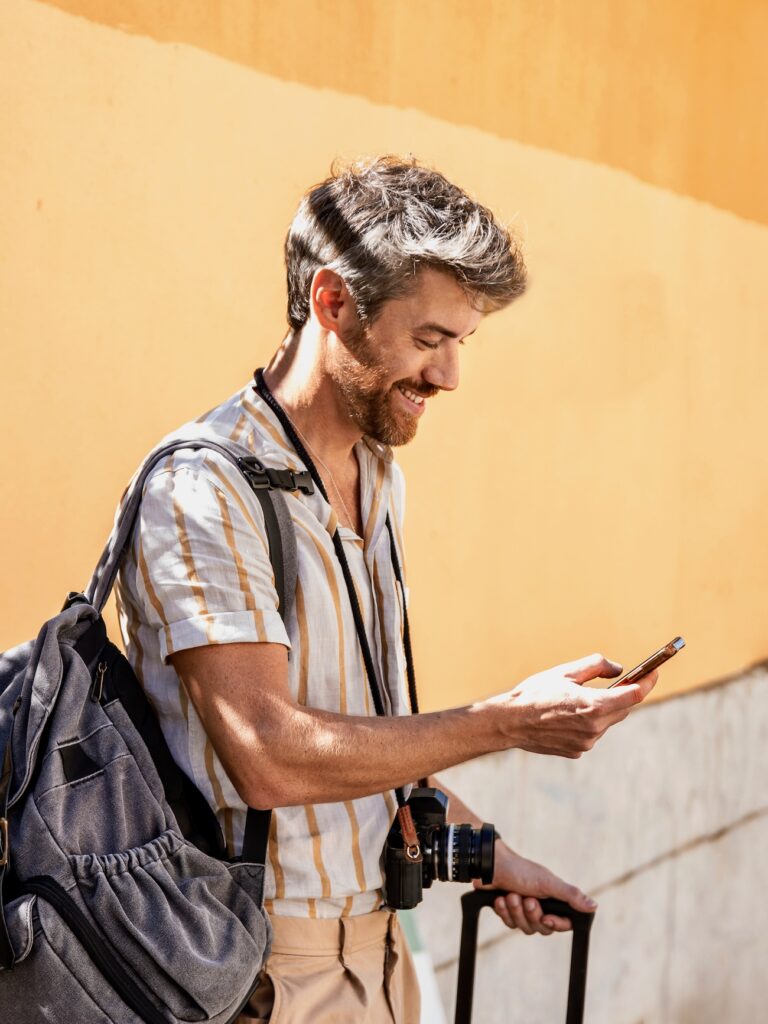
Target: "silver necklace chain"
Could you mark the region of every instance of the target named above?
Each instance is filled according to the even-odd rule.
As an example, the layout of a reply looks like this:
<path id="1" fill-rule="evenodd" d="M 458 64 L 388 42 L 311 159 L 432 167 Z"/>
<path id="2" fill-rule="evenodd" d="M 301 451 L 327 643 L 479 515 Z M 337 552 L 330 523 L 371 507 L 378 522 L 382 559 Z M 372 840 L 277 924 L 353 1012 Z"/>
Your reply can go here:
<path id="1" fill-rule="evenodd" d="M 309 442 L 305 436 L 299 429 L 294 420 L 290 420 L 294 429 L 319 464 L 325 471 L 328 476 L 339 499 L 347 519 L 349 528 L 355 533 L 357 533 L 355 522 L 347 507 L 342 494 L 333 474 L 314 448 Z"/>

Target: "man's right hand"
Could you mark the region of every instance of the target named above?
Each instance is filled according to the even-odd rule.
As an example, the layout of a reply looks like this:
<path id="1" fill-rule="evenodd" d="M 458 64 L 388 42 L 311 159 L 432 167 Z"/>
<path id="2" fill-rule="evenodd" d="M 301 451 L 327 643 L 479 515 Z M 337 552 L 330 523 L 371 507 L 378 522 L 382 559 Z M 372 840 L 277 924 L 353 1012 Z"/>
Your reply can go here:
<path id="1" fill-rule="evenodd" d="M 502 711 L 499 724 L 509 741 L 508 745 L 536 753 L 576 758 L 593 747 L 610 727 L 626 718 L 632 708 L 643 701 L 656 684 L 658 675 L 655 671 L 634 683 L 613 688 L 586 688 L 582 684 L 596 678 L 612 678 L 621 674 L 621 666 L 599 654 L 595 654 L 536 674 L 524 680 L 511 691 L 490 699 L 488 703 Z"/>

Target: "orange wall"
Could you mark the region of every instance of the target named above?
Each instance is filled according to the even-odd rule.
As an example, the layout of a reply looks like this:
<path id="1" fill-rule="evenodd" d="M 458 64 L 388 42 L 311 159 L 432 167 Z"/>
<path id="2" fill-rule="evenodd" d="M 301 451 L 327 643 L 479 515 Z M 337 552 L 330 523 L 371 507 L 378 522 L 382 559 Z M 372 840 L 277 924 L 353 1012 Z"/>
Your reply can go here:
<path id="1" fill-rule="evenodd" d="M 764 284 L 768 235 L 757 203 L 747 219 L 696 199 L 695 174 L 676 192 L 626 174 L 648 133 L 631 132 L 621 161 L 602 149 L 575 160 L 565 132 L 561 146 L 514 132 L 443 119 L 431 108 L 438 90 L 415 60 L 408 67 L 360 15 L 369 48 L 345 46 L 344 61 L 363 81 L 372 65 L 386 67 L 391 92 L 374 100 L 341 82 L 329 56 L 326 89 L 315 80 L 287 81 L 256 69 L 261 57 L 223 59 L 221 40 L 237 35 L 239 4 L 160 6 L 145 34 L 135 16 L 149 5 L 119 5 L 131 33 L 102 25 L 106 4 L 68 3 L 78 17 L 33 0 L 4 0 L 0 60 L 6 81 L 4 165 L 0 169 L 0 213 L 6 258 L 0 267 L 0 303 L 4 311 L 2 416 L 0 649 L 26 638 L 87 575 L 110 525 L 114 503 L 142 454 L 161 434 L 233 391 L 270 353 L 284 333 L 281 240 L 302 189 L 324 176 L 333 157 L 383 151 L 415 151 L 514 222 L 524 237 L 532 284 L 524 300 L 488 320 L 465 348 L 462 388 L 436 402 L 414 445 L 401 452 L 409 483 L 407 542 L 417 653 L 425 707 L 452 704 L 501 688 L 536 668 L 598 648 L 631 664 L 680 631 L 690 647 L 666 673 L 661 695 L 722 677 L 768 655 L 763 623 L 768 613 L 768 547 L 761 542 L 768 484 L 764 466 L 766 347 Z M 453 68 L 465 92 L 482 93 L 483 46 L 502 32 L 468 35 L 458 14 L 441 53 L 468 46 L 467 63 Z M 321 14 L 342 10 L 318 2 L 304 4 L 300 22 L 289 5 L 256 5 L 300 50 Z M 569 102 L 557 77 L 531 80 L 524 118 Z M 210 12 L 210 31 L 191 46 L 167 41 L 180 10 Z M 611 97 L 628 88 L 615 47 L 606 45 L 603 65 L 591 63 Z M 764 179 L 765 160 L 732 170 L 743 192 Z M 617 12 L 636 9 L 629 1 L 591 15 L 607 40 Z M 687 150 L 699 146 L 704 120 L 678 122 Z M 616 119 L 607 116 L 595 134 L 610 149 Z M 495 117 L 501 127 L 510 102 L 498 94 Z M 694 75 L 688 83 L 693 107 L 702 102 Z M 395 106 L 407 94 L 421 110 Z M 663 145 L 655 139 L 656 165 L 663 166 Z M 729 103 L 740 100 L 737 74 Z"/>
<path id="2" fill-rule="evenodd" d="M 768 5 L 762 0 L 619 0 L 608 4 L 585 0 L 474 0 L 249 0 L 186 0 L 182 3 L 160 4 L 150 0 L 46 0 L 57 7 L 124 30 L 169 43 L 187 43 L 285 80 L 358 95 L 403 109 L 416 108 L 453 123 L 481 128 L 497 135 L 627 170 L 645 180 L 768 224 L 768 190 L 763 186 L 768 157 L 768 62 L 764 59 L 768 32 Z"/>

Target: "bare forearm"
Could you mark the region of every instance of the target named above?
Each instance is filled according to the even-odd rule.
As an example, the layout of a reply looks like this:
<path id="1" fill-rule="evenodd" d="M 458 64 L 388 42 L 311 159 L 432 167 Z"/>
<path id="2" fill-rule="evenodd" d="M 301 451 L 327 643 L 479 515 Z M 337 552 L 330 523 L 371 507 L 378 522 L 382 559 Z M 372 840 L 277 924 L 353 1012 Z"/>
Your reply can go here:
<path id="1" fill-rule="evenodd" d="M 223 766 L 244 802 L 256 808 L 340 801 L 382 792 L 479 755 L 508 746 L 514 741 L 504 731 L 504 708 L 491 702 L 418 716 L 385 717 L 347 716 L 298 704 L 288 690 L 286 648 L 276 644 L 232 644 L 179 651 L 171 659 Z"/>
<path id="2" fill-rule="evenodd" d="M 608 727 L 623 719 L 654 685 L 655 675 L 613 691 L 583 689 L 582 683 L 599 675 L 614 677 L 621 669 L 598 654 L 527 678 L 512 690 L 472 706 L 423 715 L 388 718 L 352 717 L 297 705 L 287 684 L 287 652 L 281 644 L 244 644 L 211 645 L 178 652 L 170 658 L 221 761 L 242 799 L 252 807 L 266 807 L 341 801 L 385 791 L 489 752 L 516 747 L 538 753 L 574 757 L 591 748 Z"/>
<path id="3" fill-rule="evenodd" d="M 264 756 L 254 759 L 252 786 L 265 792 L 262 802 L 280 805 L 332 802 L 355 798 L 383 791 L 412 782 L 416 779 L 504 746 L 504 738 L 498 726 L 495 710 L 482 704 L 435 713 L 391 718 L 351 717 L 295 706 L 287 713 L 274 714 L 253 740 Z"/>

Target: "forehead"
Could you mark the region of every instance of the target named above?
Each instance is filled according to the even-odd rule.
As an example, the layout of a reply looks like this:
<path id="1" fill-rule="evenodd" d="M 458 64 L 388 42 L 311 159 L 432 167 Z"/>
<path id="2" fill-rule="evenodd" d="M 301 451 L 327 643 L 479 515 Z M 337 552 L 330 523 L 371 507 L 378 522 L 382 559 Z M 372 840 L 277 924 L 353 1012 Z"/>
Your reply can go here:
<path id="1" fill-rule="evenodd" d="M 446 332 L 455 337 L 462 338 L 473 332 L 484 314 L 472 305 L 471 299 L 451 274 L 428 267 L 417 270 L 412 287 L 406 295 L 390 300 L 383 305 L 377 319 L 380 323 L 408 329 L 434 327 L 444 328 Z"/>

